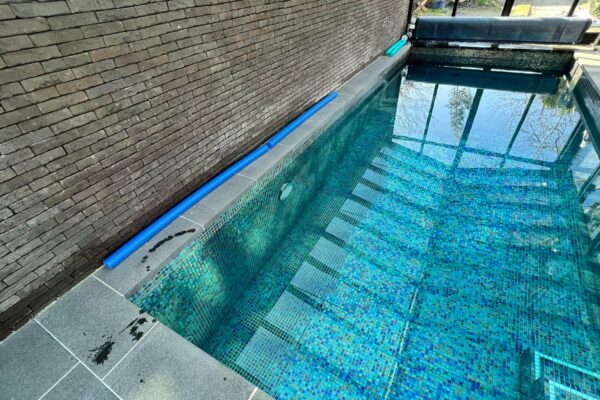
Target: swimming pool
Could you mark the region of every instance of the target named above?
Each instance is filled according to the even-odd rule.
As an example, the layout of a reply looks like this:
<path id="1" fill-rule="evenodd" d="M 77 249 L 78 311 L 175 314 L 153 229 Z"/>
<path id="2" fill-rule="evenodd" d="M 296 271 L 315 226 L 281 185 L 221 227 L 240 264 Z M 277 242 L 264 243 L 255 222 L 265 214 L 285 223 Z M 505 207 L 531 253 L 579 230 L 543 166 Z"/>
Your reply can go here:
<path id="1" fill-rule="evenodd" d="M 593 290 L 598 285 L 593 263 L 589 263 L 590 234 L 595 234 L 595 180 L 590 181 L 600 162 L 563 78 L 505 71 L 408 65 L 376 91 L 285 160 L 130 298 L 136 304 L 277 399 L 359 399 L 458 398 L 489 399 L 596 398 L 600 392 L 600 335 Z"/>

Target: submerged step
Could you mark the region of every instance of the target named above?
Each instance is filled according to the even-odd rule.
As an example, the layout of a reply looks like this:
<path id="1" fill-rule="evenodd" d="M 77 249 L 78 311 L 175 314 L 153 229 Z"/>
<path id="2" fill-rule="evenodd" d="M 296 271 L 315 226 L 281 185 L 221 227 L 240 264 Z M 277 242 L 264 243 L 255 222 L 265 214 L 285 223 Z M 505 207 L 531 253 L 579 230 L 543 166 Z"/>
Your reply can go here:
<path id="1" fill-rule="evenodd" d="M 269 322 L 296 340 L 300 339 L 310 322 L 319 312 L 313 307 L 287 291 L 285 291 L 277 301 L 265 318 Z"/>
<path id="2" fill-rule="evenodd" d="M 324 272 L 307 262 L 304 262 L 294 276 L 290 282 L 294 286 L 304 292 L 312 296 L 323 298 L 325 297 L 334 291 L 338 283 L 336 278 Z"/>
<path id="3" fill-rule="evenodd" d="M 359 183 L 352 192 L 352 194 L 365 201 L 369 203 L 374 203 L 379 200 L 383 193 L 374 189 L 370 188 L 362 183 Z"/>
<path id="4" fill-rule="evenodd" d="M 378 345 L 359 333 L 349 332 L 343 321 L 333 319 L 326 315 L 323 316 L 312 324 L 302 346 L 312 353 L 324 359 L 347 376 L 352 377 L 353 381 L 359 383 L 365 387 L 371 387 L 377 392 L 384 392 L 394 372 L 396 360 L 387 347 Z"/>
<path id="5" fill-rule="evenodd" d="M 324 359 L 315 356 L 309 353 L 307 354 L 301 353 L 297 360 L 283 375 L 282 380 L 278 386 L 278 390 L 273 396 L 278 399 L 293 399 L 298 400 L 303 399 L 307 400 L 322 399 L 334 400 L 353 399 L 359 399 L 365 397 L 365 388 L 358 382 L 353 381 L 347 375 L 342 374 Z"/>
<path id="6" fill-rule="evenodd" d="M 277 384 L 280 378 L 281 372 L 285 370 L 290 362 L 293 351 L 292 345 L 262 327 L 259 327 L 237 358 L 235 362 L 236 366 L 243 369 L 262 382 L 267 387 L 272 387 Z"/>
<path id="7" fill-rule="evenodd" d="M 527 348 L 522 354 L 520 358 L 519 388 L 523 398 L 537 400 L 566 398 L 564 399 L 600 400 L 600 371 L 597 372 Z"/>
<path id="8" fill-rule="evenodd" d="M 373 168 L 384 171 L 388 176 L 385 178 L 393 180 L 401 180 L 409 183 L 429 192 L 440 194 L 444 192 L 444 188 L 448 180 L 444 177 L 440 177 L 415 168 L 415 167 L 409 165 L 398 161 L 390 161 L 378 156 L 374 158 L 371 164 Z"/>

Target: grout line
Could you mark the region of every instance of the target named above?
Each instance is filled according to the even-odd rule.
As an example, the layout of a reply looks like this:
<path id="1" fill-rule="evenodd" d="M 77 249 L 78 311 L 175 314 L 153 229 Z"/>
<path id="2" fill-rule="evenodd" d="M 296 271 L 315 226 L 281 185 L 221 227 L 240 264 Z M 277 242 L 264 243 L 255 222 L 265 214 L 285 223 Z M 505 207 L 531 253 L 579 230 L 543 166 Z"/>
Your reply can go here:
<path id="1" fill-rule="evenodd" d="M 123 400 L 112 388 L 102 381 L 97 374 L 93 371 L 63 343 L 48 329 L 36 318 L 33 320 L 43 329 L 57 342 L 73 357 L 84 367 L 96 378 L 110 391 L 120 400 Z"/>
<path id="2" fill-rule="evenodd" d="M 384 399 L 385 400 L 387 400 L 388 399 L 391 392 L 392 386 L 396 378 L 396 376 L 398 369 L 398 363 L 395 363 L 394 365 L 394 369 L 391 377 L 388 383 L 388 385 Z"/>
<path id="3" fill-rule="evenodd" d="M 180 215 L 179 218 L 182 218 L 186 220 L 187 221 L 193 222 L 195 224 L 201 226 L 203 230 L 206 230 L 206 228 L 200 223 L 188 218 L 183 216 L 184 215 Z"/>
<path id="4" fill-rule="evenodd" d="M 252 400 L 253 396 L 254 397 L 258 390 L 258 386 L 257 388 L 256 386 L 250 395 L 248 399 L 248 400 Z"/>
<path id="5" fill-rule="evenodd" d="M 57 381 L 44 393 L 42 395 L 39 399 L 39 400 L 43 399 L 46 395 L 60 383 L 68 374 L 80 364 L 79 360 L 75 365 L 68 370 L 61 378 Z"/>
<path id="6" fill-rule="evenodd" d="M 239 172 L 235 174 L 251 180 L 255 182 L 257 182 L 257 179 L 247 176 Z"/>
<path id="7" fill-rule="evenodd" d="M 100 279 L 101 278 L 96 277 L 94 273 L 93 278 L 94 278 L 99 282 L 113 291 L 122 297 L 126 297 L 124 295 L 108 284 Z"/>
<path id="8" fill-rule="evenodd" d="M 101 380 L 103 382 L 124 359 L 149 335 L 152 331 L 158 324 L 158 322 L 156 322 L 143 336 L 140 340 L 135 343 L 119 361 L 107 372 Z"/>
<path id="9" fill-rule="evenodd" d="M 189 221 L 201 227 L 202 227 L 203 231 L 205 231 L 206 230 L 203 224 L 197 222 L 182 215 L 180 215 L 179 218 L 181 218 L 185 220 Z"/>

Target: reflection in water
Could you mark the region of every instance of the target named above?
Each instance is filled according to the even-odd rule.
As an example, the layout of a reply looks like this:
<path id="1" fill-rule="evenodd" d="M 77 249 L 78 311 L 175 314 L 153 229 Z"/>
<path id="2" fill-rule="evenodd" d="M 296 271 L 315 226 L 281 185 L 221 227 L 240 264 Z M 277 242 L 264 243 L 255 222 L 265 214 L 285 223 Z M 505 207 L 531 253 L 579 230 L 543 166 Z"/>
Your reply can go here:
<path id="1" fill-rule="evenodd" d="M 424 143 L 435 145 L 448 145 L 457 146 L 468 136 L 465 148 L 458 150 L 476 154 L 476 150 L 489 151 L 484 156 L 494 163 L 490 157 L 523 162 L 530 162 L 536 165 L 555 161 L 571 135 L 579 120 L 565 81 L 561 80 L 558 90 L 552 93 L 538 95 L 519 92 L 511 92 L 501 87 L 484 88 L 480 101 L 475 104 L 475 89 L 461 86 L 405 80 L 402 85 L 396 118 L 395 135 L 416 139 L 424 139 Z M 469 113 L 475 115 L 469 132 L 464 131 Z M 445 163 L 448 158 L 448 150 L 443 155 Z M 408 109 L 415 110 L 415 113 L 402 113 Z M 468 166 L 470 162 L 463 162 L 461 166 Z"/>
<path id="2" fill-rule="evenodd" d="M 466 88 L 455 87 L 451 89 L 450 96 L 447 107 L 449 111 L 451 124 L 454 133 L 459 136 L 461 135 L 464 127 L 464 122 L 467 111 L 469 110 L 473 99 L 472 93 Z"/>

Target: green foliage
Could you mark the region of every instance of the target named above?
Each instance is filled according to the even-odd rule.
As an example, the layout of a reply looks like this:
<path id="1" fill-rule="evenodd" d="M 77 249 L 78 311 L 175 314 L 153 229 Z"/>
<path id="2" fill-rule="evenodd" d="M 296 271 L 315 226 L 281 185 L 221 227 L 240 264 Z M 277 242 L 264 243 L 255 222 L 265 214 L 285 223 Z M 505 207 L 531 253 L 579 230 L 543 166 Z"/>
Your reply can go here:
<path id="1" fill-rule="evenodd" d="M 449 110 L 452 128 L 456 135 L 461 135 L 464 127 L 464 120 L 467 112 L 470 108 L 473 100 L 470 90 L 467 88 L 454 87 L 453 89 L 447 106 Z"/>
<path id="2" fill-rule="evenodd" d="M 463 5 L 470 6 L 475 7 L 473 6 L 489 7 L 498 6 L 498 1 L 496 0 L 466 0 Z"/>
<path id="3" fill-rule="evenodd" d="M 594 17 L 599 18 L 600 18 L 600 0 L 590 0 L 589 3 L 589 8 L 590 12 Z"/>
<path id="4" fill-rule="evenodd" d="M 554 94 L 550 95 L 546 95 L 542 96 L 542 103 L 544 108 L 553 109 L 557 110 L 561 114 L 571 114 L 575 113 L 575 110 L 572 97 L 569 92 L 566 82 L 561 80 L 558 90 Z"/>

